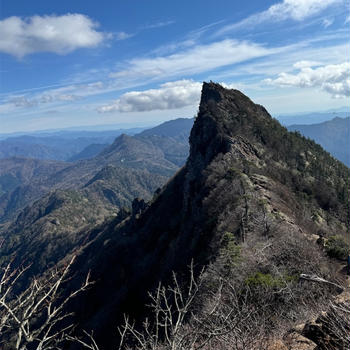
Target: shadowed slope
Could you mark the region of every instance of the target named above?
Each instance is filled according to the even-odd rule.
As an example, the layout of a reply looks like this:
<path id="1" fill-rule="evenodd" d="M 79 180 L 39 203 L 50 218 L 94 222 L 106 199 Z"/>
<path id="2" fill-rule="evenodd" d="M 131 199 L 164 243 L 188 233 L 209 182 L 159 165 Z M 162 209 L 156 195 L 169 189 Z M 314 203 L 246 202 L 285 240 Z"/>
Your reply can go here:
<path id="1" fill-rule="evenodd" d="M 75 306 L 79 323 L 85 328 L 95 330 L 98 340 L 111 349 L 116 327 L 124 311 L 138 318 L 144 311 L 146 291 L 155 287 L 160 280 L 167 280 L 172 270 L 183 271 L 193 258 L 200 266 L 216 258 L 225 231 L 232 233 L 239 242 L 256 240 L 260 237 L 272 237 L 280 232 L 309 236 L 325 229 L 330 234 L 336 232 L 345 235 L 348 218 L 348 190 L 349 170 L 312 141 L 306 139 L 297 134 L 290 133 L 271 117 L 263 107 L 255 104 L 238 90 L 227 90 L 217 84 L 204 82 L 199 112 L 190 135 L 190 155 L 186 164 L 162 190 L 158 193 L 147 207 L 135 210 L 132 216 L 121 222 L 117 219 L 89 234 L 95 238 L 80 251 L 75 267 L 76 274 L 83 276 L 91 269 L 92 277 L 97 283 Z M 316 214 L 320 217 L 318 221 L 314 219 Z M 78 283 L 78 277 L 72 284 Z"/>

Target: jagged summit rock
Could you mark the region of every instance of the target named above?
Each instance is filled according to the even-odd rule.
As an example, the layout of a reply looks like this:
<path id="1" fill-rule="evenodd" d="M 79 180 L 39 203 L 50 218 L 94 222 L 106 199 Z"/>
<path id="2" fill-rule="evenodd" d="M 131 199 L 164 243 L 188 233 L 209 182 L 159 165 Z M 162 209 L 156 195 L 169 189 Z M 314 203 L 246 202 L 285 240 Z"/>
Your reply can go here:
<path id="1" fill-rule="evenodd" d="M 116 219 L 94 231 L 92 240 L 82 249 L 75 266 L 80 276 L 91 270 L 93 280 L 98 281 L 76 310 L 80 324 L 96 329 L 99 339 L 103 339 L 107 333 L 111 334 L 125 311 L 137 318 L 142 314 L 147 291 L 171 276 L 171 270 L 184 271 L 193 258 L 199 266 L 215 260 L 227 232 L 234 237 L 237 243 L 254 246 L 258 240 L 276 237 L 287 231 L 289 235 L 315 235 L 321 228 L 330 234 L 339 233 L 339 228 L 347 221 L 346 196 L 335 204 L 333 197 L 339 198 L 347 191 L 346 184 L 350 172 L 340 163 L 334 160 L 315 143 L 296 134 L 290 133 L 268 114 L 262 106 L 253 103 L 247 96 L 236 90 L 228 90 L 215 83 L 204 83 L 199 110 L 190 137 L 190 155 L 185 166 L 155 196 L 152 201 L 135 215 L 122 221 Z M 314 213 L 320 216 L 318 223 L 310 219 Z M 285 260 L 292 259 L 286 252 Z"/>
<path id="2" fill-rule="evenodd" d="M 204 164 L 209 162 L 219 153 L 224 153 L 228 152 L 232 143 L 232 137 L 241 134 L 243 125 L 251 124 L 251 126 L 259 120 L 270 120 L 272 119 L 263 106 L 255 104 L 246 96 L 238 90 L 229 90 L 216 83 L 203 83 L 201 99 L 199 107 L 199 112 L 191 132 L 190 139 L 190 145 L 191 147 L 189 161 L 202 161 Z"/>
<path id="3" fill-rule="evenodd" d="M 348 224 L 349 190 L 347 186 L 350 176 L 349 169 L 334 159 L 317 144 L 294 133 L 290 133 L 268 114 L 262 106 L 253 103 L 247 96 L 236 90 L 228 90 L 215 83 L 204 83 L 199 111 L 190 136 L 190 155 L 185 165 L 153 198 L 149 204 L 134 202 L 135 215 L 119 217 L 86 232 L 87 243 L 77 249 L 77 258 L 73 266 L 72 277 L 68 289 L 78 285 L 80 280 L 91 270 L 91 278 L 96 282 L 87 293 L 83 295 L 73 307 L 77 323 L 82 329 L 93 330 L 98 341 L 107 349 L 113 348 L 115 329 L 122 321 L 124 312 L 137 319 L 146 314 L 147 290 L 152 290 L 161 281 L 165 282 L 171 279 L 172 271 L 185 272 L 193 258 L 199 268 L 218 259 L 224 241 L 228 237 L 242 249 L 243 257 L 249 256 L 249 267 L 239 272 L 243 279 L 251 278 L 252 283 L 260 283 L 263 274 L 264 282 L 279 286 L 280 280 L 271 267 L 276 265 L 285 274 L 292 277 L 298 273 L 313 273 L 317 266 L 304 259 L 306 246 L 309 250 L 313 237 L 321 230 L 329 235 L 346 234 L 346 224 Z M 255 252 L 263 246 L 264 250 L 259 261 L 255 261 Z M 128 141 L 128 137 L 123 136 L 119 141 Z M 324 258 L 320 255 L 319 263 Z"/>

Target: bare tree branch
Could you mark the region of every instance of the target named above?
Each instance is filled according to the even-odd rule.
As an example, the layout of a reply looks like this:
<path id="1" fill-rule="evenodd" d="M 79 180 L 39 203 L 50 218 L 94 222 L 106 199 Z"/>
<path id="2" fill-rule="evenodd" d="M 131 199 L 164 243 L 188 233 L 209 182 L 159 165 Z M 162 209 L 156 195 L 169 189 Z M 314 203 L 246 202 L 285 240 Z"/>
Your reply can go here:
<path id="1" fill-rule="evenodd" d="M 93 283 L 90 279 L 89 274 L 79 288 L 66 297 L 62 297 L 60 293 L 62 284 L 67 281 L 68 272 L 74 261 L 74 256 L 64 268 L 52 270 L 48 276 L 44 278 L 34 278 L 28 288 L 16 295 L 16 285 L 20 278 L 28 267 L 11 270 L 11 263 L 4 268 L 0 279 L 0 331 L 2 338 L 15 339 L 14 349 L 19 350 L 35 349 L 39 350 L 56 349 L 59 343 L 66 339 L 74 324 L 65 321 L 73 314 L 66 311 L 65 307 L 67 303 L 80 293 L 88 289 Z"/>

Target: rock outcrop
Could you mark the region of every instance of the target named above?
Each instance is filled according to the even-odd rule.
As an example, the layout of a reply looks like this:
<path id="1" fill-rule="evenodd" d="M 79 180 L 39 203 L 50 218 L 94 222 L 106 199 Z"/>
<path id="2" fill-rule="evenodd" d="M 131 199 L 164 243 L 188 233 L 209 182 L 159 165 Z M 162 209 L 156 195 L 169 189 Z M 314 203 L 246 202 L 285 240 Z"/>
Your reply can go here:
<path id="1" fill-rule="evenodd" d="M 288 271 L 291 281 L 296 270 L 312 274 L 317 267 L 314 262 L 302 260 L 297 249 L 306 249 L 306 243 L 296 244 L 306 236 L 316 234 L 319 229 L 327 229 L 328 233 L 346 234 L 348 191 L 346 184 L 350 174 L 348 169 L 331 157 L 313 142 L 296 134 L 290 133 L 271 117 L 263 107 L 254 103 L 247 97 L 237 90 L 228 90 L 215 83 L 204 83 L 199 111 L 190 136 L 190 154 L 185 166 L 157 193 L 149 204 L 135 203 L 136 215 L 122 220 L 113 220 L 104 226 L 91 230 L 89 242 L 81 248 L 74 267 L 75 276 L 70 285 L 71 289 L 79 283 L 79 279 L 89 271 L 96 282 L 93 288 L 74 305 L 77 324 L 86 329 L 94 329 L 98 340 L 108 348 L 114 344 L 111 336 L 125 311 L 137 319 L 144 315 L 147 293 L 161 281 L 168 281 L 172 271 L 183 272 L 193 258 L 199 268 L 216 259 L 219 253 L 224 235 L 228 233 L 248 251 L 260 253 L 265 269 L 269 268 L 268 261 L 264 260 L 267 255 L 274 263 Z M 267 283 L 274 288 L 280 284 L 264 271 L 266 280 L 253 283 Z M 321 218 L 318 223 L 310 219 L 315 212 Z M 258 248 L 263 239 L 265 243 L 264 248 Z M 285 239 L 277 240 L 283 232 Z M 293 243 L 296 248 L 288 247 L 289 242 Z M 338 199 L 334 203 L 333 194 Z"/>

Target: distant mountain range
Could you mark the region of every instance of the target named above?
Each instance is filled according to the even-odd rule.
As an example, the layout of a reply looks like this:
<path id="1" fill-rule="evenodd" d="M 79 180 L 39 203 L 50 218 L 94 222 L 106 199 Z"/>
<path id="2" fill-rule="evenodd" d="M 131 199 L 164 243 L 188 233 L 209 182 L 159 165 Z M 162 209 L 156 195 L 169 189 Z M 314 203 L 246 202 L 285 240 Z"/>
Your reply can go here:
<path id="1" fill-rule="evenodd" d="M 123 134 L 116 138 L 112 144 L 89 144 L 79 153 L 69 159 L 70 163 L 19 158 L 13 158 L 0 160 L 0 221 L 4 222 L 20 209 L 52 190 L 78 189 L 83 186 L 105 167 L 110 165 L 119 168 L 138 169 L 159 176 L 159 184 L 163 183 L 183 165 L 188 155 L 189 148 L 188 141 L 190 130 L 193 124 L 193 119 L 180 118 L 143 131 L 133 136 Z M 287 128 L 291 131 L 298 131 L 303 135 L 315 140 L 334 156 L 350 167 L 349 132 L 350 118 L 341 119 L 337 117 L 330 121 L 311 125 L 292 125 Z M 115 132 L 119 134 L 119 130 L 109 132 L 98 132 L 94 135 L 100 134 L 99 140 L 110 140 Z M 55 137 L 50 141 L 45 136 L 44 141 L 58 146 L 65 141 Z M 83 139 L 67 139 L 66 144 L 79 142 Z M 32 140 L 32 137 L 22 136 L 20 140 Z M 89 143 L 92 139 L 86 139 L 82 143 Z M 92 132 L 88 132 L 89 136 L 94 136 Z M 129 203 L 132 198 L 127 196 Z M 47 150 L 47 146 L 42 146 Z"/>
<path id="2" fill-rule="evenodd" d="M 108 218 L 123 215 L 124 208 L 130 208 L 134 198 L 150 199 L 157 188 L 161 187 L 186 161 L 189 148 L 188 139 L 193 119 L 180 118 L 133 136 L 123 134 L 117 137 L 112 144 L 104 146 L 91 144 L 77 156 L 74 163 L 14 157 L 0 160 L 0 224 L 0 241 L 3 245 L 0 262 L 7 259 L 15 253 L 27 261 L 38 261 L 29 273 L 42 273 L 48 265 L 54 264 L 64 257 L 71 249 L 84 242 L 86 238 L 85 232 L 89 227 L 98 225 Z"/>
<path id="3" fill-rule="evenodd" d="M 4 133 L 0 133 L 0 140 L 17 137 L 23 136 L 42 137 L 62 137 L 70 139 L 74 138 L 87 137 L 99 137 L 104 134 L 107 135 L 113 135 L 115 131 L 120 131 L 120 133 L 126 133 L 135 134 L 141 132 L 147 128 L 150 128 L 154 126 L 145 127 L 135 126 L 122 127 L 119 125 L 98 125 L 94 126 L 74 127 L 62 129 L 51 129 L 34 131 L 22 132 Z"/>
<path id="4" fill-rule="evenodd" d="M 316 124 L 331 120 L 337 117 L 340 118 L 346 118 L 350 116 L 350 112 L 349 109 L 344 107 L 336 111 L 318 112 L 311 113 L 307 113 L 292 115 L 286 115 L 276 116 L 276 117 L 282 125 L 287 126 L 298 124 L 299 125 L 307 125 Z"/>
<path id="5" fill-rule="evenodd" d="M 70 162 L 74 162 L 80 160 L 88 159 L 92 158 L 98 154 L 105 148 L 109 146 L 109 144 L 107 143 L 100 143 L 102 144 L 96 143 L 92 143 L 87 146 L 80 152 L 74 155 L 66 161 Z"/>
<path id="6" fill-rule="evenodd" d="M 141 132 L 144 128 L 133 128 L 131 129 L 123 129 L 104 131 L 60 131 L 48 133 L 38 133 L 8 137 L 5 138 L 0 141 L 0 158 L 21 157 L 42 159 L 61 160 L 67 161 L 71 159 L 84 159 L 87 155 L 89 151 L 84 150 L 86 147 L 90 147 L 90 155 L 96 155 L 91 152 L 91 144 L 102 144 L 106 145 L 112 143 L 114 139 L 123 133 L 131 135 Z"/>
<path id="7" fill-rule="evenodd" d="M 344 118 L 337 117 L 331 120 L 321 123 L 309 125 L 294 125 L 288 126 L 288 130 L 293 131 L 299 131 L 301 134 L 314 140 L 322 146 L 326 150 L 331 153 L 334 157 L 341 161 L 349 167 L 350 167 L 350 117 Z"/>
<path id="8" fill-rule="evenodd" d="M 119 181 L 129 173 L 129 180 L 135 179 L 134 183 L 125 184 L 124 188 L 120 189 L 113 204 L 119 206 L 130 204 L 134 197 L 140 197 L 149 198 L 155 189 L 160 186 L 183 165 L 188 155 L 188 138 L 193 119 L 181 118 L 164 124 L 134 136 L 123 134 L 117 137 L 113 143 L 104 147 L 100 145 L 90 145 L 77 156 L 74 163 L 14 157 L 6 159 L 0 159 L 0 222 L 5 222 L 16 215 L 18 211 L 49 192 L 55 190 L 79 190 L 93 179 L 105 168 L 109 166 L 116 167 L 114 180 L 109 176 L 108 181 Z M 102 138 L 111 138 L 110 133 L 103 133 Z M 150 183 L 145 182 L 146 177 L 153 178 Z M 54 138 L 59 146 L 63 140 Z M 110 198 L 106 203 L 110 206 Z"/>
<path id="9" fill-rule="evenodd" d="M 350 220 L 348 213 L 350 169 L 334 158 L 318 144 L 296 132 L 289 132 L 261 106 L 254 103 L 240 91 L 224 89 L 221 85 L 210 82 L 203 85 L 198 115 L 195 120 L 177 119 L 133 136 L 122 134 L 94 157 L 70 163 L 54 161 L 13 158 L 0 160 L 2 224 L 0 228 L 0 267 L 12 262 L 12 267 L 29 266 L 20 276 L 17 292 L 24 291 L 32 276 L 52 278 L 50 273 L 74 258 L 54 306 L 61 305 L 72 319 L 74 337 L 91 334 L 100 349 L 115 349 L 120 340 L 116 331 L 129 316 L 137 330 L 133 334 L 147 345 L 138 348 L 179 348 L 172 339 L 187 339 L 181 349 L 202 348 L 232 349 L 235 343 L 239 349 L 261 349 L 278 340 L 271 349 L 281 349 L 286 337 L 305 336 L 321 349 L 331 349 L 323 345 L 336 337 L 329 328 L 318 325 L 329 317 L 324 309 L 327 302 L 338 303 L 332 295 L 347 278 L 342 272 L 347 245 L 333 247 L 338 260 L 327 258 L 327 240 L 341 242 L 347 237 Z M 94 282 L 87 290 L 69 303 L 62 302 L 79 287 L 88 274 Z M 154 305 L 156 326 L 176 325 L 176 331 L 160 333 L 153 331 L 150 303 Z M 14 340 L 12 327 L 5 327 L 1 341 L 10 349 Z M 37 327 L 46 322 L 46 314 L 40 313 L 27 322 Z M 135 342 L 121 333 L 122 340 L 130 342 L 123 349 L 132 348 Z M 313 327 L 306 320 L 322 313 Z M 314 280 L 301 282 L 301 276 L 311 276 Z M 158 288 L 153 300 L 149 300 L 149 291 L 154 291 Z M 326 288 L 313 281 L 327 281 Z M 301 349 L 298 337 L 294 349 Z M 55 325 L 54 331 L 59 330 L 60 318 Z M 21 303 L 21 298 L 14 298 L 13 303 Z M 173 342 L 171 347 L 164 345 L 164 341 Z M 149 328 L 142 334 L 142 324 Z M 194 266 L 189 274 L 188 265 Z"/>

